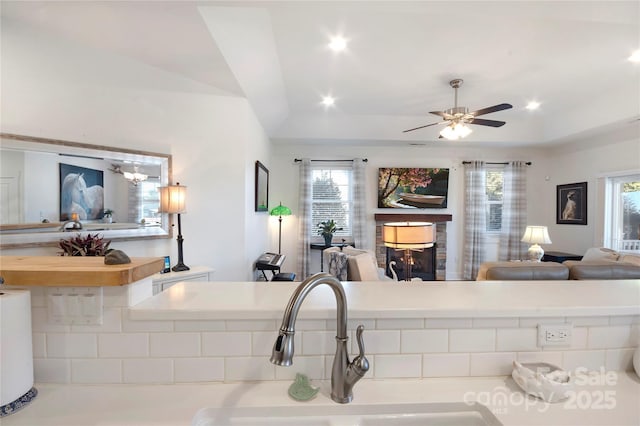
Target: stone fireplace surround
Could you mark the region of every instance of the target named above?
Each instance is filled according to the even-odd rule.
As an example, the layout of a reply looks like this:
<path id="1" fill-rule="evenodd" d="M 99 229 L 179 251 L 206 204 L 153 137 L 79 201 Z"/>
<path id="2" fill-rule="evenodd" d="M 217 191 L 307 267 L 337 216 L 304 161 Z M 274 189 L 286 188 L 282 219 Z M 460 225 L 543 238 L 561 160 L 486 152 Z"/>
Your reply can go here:
<path id="1" fill-rule="evenodd" d="M 382 242 L 382 224 L 389 222 L 414 222 L 418 221 L 423 222 L 430 222 L 435 224 L 436 228 L 436 280 L 446 280 L 446 259 L 447 237 L 447 222 L 452 221 L 452 215 L 448 214 L 411 214 L 404 213 L 400 214 L 375 214 L 374 218 L 376 222 L 376 239 L 375 250 L 378 266 L 384 268 L 386 264 L 386 249 Z"/>

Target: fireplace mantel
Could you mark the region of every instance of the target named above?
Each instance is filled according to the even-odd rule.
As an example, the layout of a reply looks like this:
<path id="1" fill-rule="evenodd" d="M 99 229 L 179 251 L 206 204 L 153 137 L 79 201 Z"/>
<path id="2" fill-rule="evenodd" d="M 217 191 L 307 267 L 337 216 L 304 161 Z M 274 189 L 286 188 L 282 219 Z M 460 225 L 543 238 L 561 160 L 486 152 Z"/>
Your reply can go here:
<path id="1" fill-rule="evenodd" d="M 374 217 L 376 221 L 398 221 L 402 222 L 409 221 L 440 222 L 447 222 L 452 221 L 452 214 L 415 214 L 403 213 L 401 214 L 375 214 Z"/>

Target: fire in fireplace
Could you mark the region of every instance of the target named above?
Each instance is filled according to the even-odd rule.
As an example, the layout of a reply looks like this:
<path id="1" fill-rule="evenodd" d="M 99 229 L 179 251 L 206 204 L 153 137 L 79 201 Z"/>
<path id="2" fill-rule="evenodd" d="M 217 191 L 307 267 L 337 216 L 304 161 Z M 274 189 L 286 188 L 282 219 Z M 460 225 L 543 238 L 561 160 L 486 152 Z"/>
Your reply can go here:
<path id="1" fill-rule="evenodd" d="M 436 280 L 436 247 L 435 243 L 433 247 L 424 249 L 419 251 L 412 251 L 411 277 L 416 278 L 420 278 L 424 281 L 431 281 Z M 404 257 L 404 250 L 397 250 L 386 247 L 386 272 L 387 276 L 392 277 L 391 266 L 393 268 L 399 280 L 405 280 L 407 273 Z"/>

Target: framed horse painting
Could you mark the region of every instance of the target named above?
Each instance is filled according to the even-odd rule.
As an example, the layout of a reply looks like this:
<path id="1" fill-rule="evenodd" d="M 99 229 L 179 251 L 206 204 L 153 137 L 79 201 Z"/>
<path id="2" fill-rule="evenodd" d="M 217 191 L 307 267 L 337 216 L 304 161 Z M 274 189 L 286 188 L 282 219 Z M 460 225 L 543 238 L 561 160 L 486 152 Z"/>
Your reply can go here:
<path id="1" fill-rule="evenodd" d="M 60 163 L 60 221 L 75 220 L 94 220 L 103 218 L 104 206 L 104 182 L 103 171 L 72 165 Z"/>

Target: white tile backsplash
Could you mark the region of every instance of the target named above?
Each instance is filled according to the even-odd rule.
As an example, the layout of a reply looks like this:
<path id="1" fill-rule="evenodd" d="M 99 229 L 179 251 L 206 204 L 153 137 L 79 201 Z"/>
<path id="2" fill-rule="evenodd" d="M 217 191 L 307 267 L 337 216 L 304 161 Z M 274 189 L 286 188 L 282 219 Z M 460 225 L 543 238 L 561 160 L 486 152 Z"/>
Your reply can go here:
<path id="1" fill-rule="evenodd" d="M 187 321 L 175 321 L 174 331 L 179 332 L 189 332 L 212 331 L 226 331 L 226 326 L 225 321 L 220 320 L 220 321 L 211 320 L 207 321 L 200 321 L 191 320 Z"/>
<path id="2" fill-rule="evenodd" d="M 220 357 L 211 358 L 199 357 L 197 358 L 179 358 L 174 360 L 174 378 L 176 383 L 192 383 L 201 382 L 224 381 L 224 358 Z"/>
<path id="3" fill-rule="evenodd" d="M 623 348 L 627 347 L 632 347 L 631 332 L 631 326 L 611 326 L 609 327 L 589 327 L 587 348 L 592 349 L 602 349 L 614 347 Z"/>
<path id="4" fill-rule="evenodd" d="M 335 348 L 335 320 L 300 320 L 296 325 L 294 366 L 287 368 L 274 366 L 268 361 L 280 324 L 278 320 L 136 321 L 129 319 L 128 309 L 121 306 L 106 307 L 103 325 L 89 326 L 47 325 L 46 307 L 32 306 L 35 381 L 42 383 L 187 383 L 227 381 L 293 380 L 296 372 L 302 372 L 315 380 L 330 378 Z M 513 358 L 523 362 L 547 362 L 569 369 L 584 367 L 597 370 L 600 366 L 616 370 L 631 368 L 631 356 L 640 336 L 639 315 L 614 317 L 501 318 L 403 318 L 368 319 L 348 321 L 349 353 L 351 360 L 358 350 L 355 338 L 355 328 L 360 322 L 365 324 L 364 336 L 366 352 L 371 368 L 364 379 L 510 375 Z M 541 323 L 574 323 L 571 347 L 537 347 L 537 326 Z M 113 302 L 122 303 L 121 295 L 116 289 L 110 296 Z"/>
<path id="5" fill-rule="evenodd" d="M 98 356 L 102 358 L 137 358 L 149 356 L 149 337 L 147 333 L 105 333 L 99 335 L 98 344 Z"/>
<path id="6" fill-rule="evenodd" d="M 122 370 L 121 361 L 116 359 L 75 359 L 71 361 L 71 375 L 73 383 L 97 384 L 104 383 L 122 383 Z"/>
<path id="7" fill-rule="evenodd" d="M 404 378 L 421 377 L 422 361 L 421 355 L 407 354 L 409 355 L 375 355 L 375 366 L 373 376 L 378 379 L 387 378 Z"/>
<path id="8" fill-rule="evenodd" d="M 495 352 L 491 353 L 474 353 L 470 354 L 470 376 L 497 376 L 510 375 L 513 369 L 513 362 L 516 358 L 516 354 L 508 352 Z"/>
<path id="9" fill-rule="evenodd" d="M 401 353 L 429 353 L 448 352 L 448 347 L 449 337 L 448 330 L 436 329 L 429 329 L 425 330 L 401 330 Z"/>
<path id="10" fill-rule="evenodd" d="M 97 357 L 97 335 L 93 333 L 50 333 L 47 335 L 46 346 L 47 356 L 53 358 L 93 358 Z"/>
<path id="11" fill-rule="evenodd" d="M 149 336 L 149 353 L 150 357 L 192 357 L 201 355 L 201 337 L 200 333 L 193 333 L 186 332 L 182 333 L 151 333 Z"/>
<path id="12" fill-rule="evenodd" d="M 423 377 L 464 377 L 469 376 L 470 370 L 470 354 L 454 354 L 449 353 L 445 354 L 423 354 Z"/>
<path id="13" fill-rule="evenodd" d="M 471 329 L 467 330 L 463 329 L 453 329 L 449 331 L 449 352 L 487 352 L 495 350 L 495 343 L 496 329 Z"/>
<path id="14" fill-rule="evenodd" d="M 504 329 L 497 329 L 496 338 L 496 351 L 535 351 L 539 349 L 537 345 L 537 328 L 506 328 Z"/>
<path id="15" fill-rule="evenodd" d="M 173 360 L 169 359 L 157 359 L 144 358 L 140 359 L 126 359 L 122 361 L 123 365 L 123 383 L 136 383 L 140 384 L 147 383 L 172 383 L 174 378 L 173 365 Z"/>

